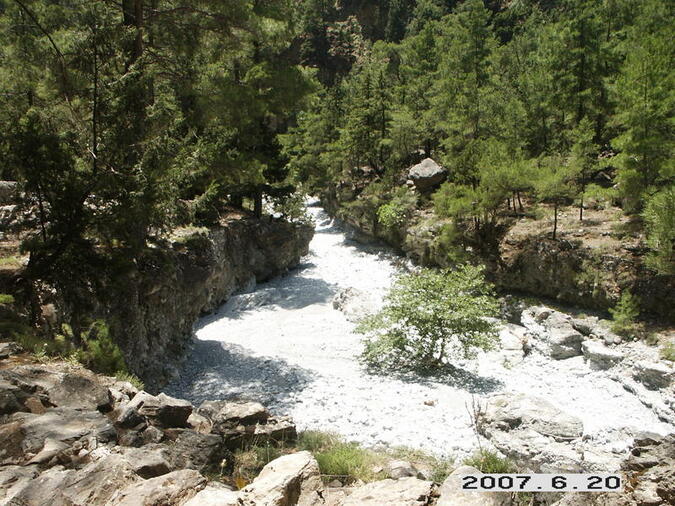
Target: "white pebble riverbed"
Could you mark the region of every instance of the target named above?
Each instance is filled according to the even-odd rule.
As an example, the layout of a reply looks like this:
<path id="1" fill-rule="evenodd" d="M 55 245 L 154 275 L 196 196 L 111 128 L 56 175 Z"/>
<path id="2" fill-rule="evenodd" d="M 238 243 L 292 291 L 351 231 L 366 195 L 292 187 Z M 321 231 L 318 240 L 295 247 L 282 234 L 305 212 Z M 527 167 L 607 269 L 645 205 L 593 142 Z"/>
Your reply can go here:
<path id="1" fill-rule="evenodd" d="M 353 332 L 354 324 L 331 304 L 337 291 L 351 286 L 380 301 L 397 273 L 399 262 L 394 255 L 355 244 L 316 203 L 307 207 L 317 226 L 309 254 L 298 267 L 286 275 L 257 286 L 254 292 L 234 296 L 216 312 L 201 319 L 196 326 L 192 352 L 183 365 L 180 377 L 168 387 L 167 392 L 199 404 L 204 400 L 241 398 L 260 401 L 276 414 L 291 415 L 300 430 L 311 429 L 337 432 L 347 439 L 371 446 L 409 446 L 439 455 L 461 457 L 474 451 L 477 444 L 467 407 L 473 396 L 484 402 L 487 395 L 503 392 L 520 392 L 543 398 L 583 421 L 585 436 L 606 450 L 622 453 L 630 442 L 632 434 L 646 430 L 666 434 L 674 427 L 660 421 L 654 413 L 603 371 L 591 371 L 580 356 L 558 362 L 533 352 L 517 365 L 505 368 L 497 353 L 481 354 L 474 360 L 464 363 L 465 373 L 442 382 L 416 377 L 406 379 L 369 375 L 358 362 L 362 337 Z"/>

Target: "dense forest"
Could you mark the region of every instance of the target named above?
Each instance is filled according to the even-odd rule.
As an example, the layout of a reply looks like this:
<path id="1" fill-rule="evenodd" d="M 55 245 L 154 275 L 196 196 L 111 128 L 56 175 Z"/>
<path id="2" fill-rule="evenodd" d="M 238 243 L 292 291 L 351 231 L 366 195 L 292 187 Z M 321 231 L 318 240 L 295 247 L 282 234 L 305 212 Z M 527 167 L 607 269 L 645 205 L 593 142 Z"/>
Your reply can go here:
<path id="1" fill-rule="evenodd" d="M 31 252 L 31 267 L 40 272 L 80 272 L 85 258 L 118 252 L 129 259 L 169 228 L 186 223 L 214 224 L 226 209 L 244 207 L 261 216 L 265 204 L 292 218 L 297 214 L 299 192 L 317 193 L 368 170 L 376 176 L 364 191 L 386 219 L 395 220 L 416 204 L 400 183 L 400 172 L 429 155 L 449 170 L 449 179 L 427 202 L 439 216 L 454 218 L 462 235 L 486 240 L 496 232 L 502 212 L 535 202 L 577 206 L 582 219 L 585 199 L 609 200 L 647 223 L 653 266 L 664 272 L 672 271 L 675 197 L 673 156 L 674 4 L 666 0 L 517 0 L 511 1 L 369 0 L 234 0 L 229 2 L 170 0 L 3 0 L 0 4 L 0 98 L 3 129 L 0 134 L 0 178 L 20 180 L 35 211 L 35 233 L 23 246 Z"/>

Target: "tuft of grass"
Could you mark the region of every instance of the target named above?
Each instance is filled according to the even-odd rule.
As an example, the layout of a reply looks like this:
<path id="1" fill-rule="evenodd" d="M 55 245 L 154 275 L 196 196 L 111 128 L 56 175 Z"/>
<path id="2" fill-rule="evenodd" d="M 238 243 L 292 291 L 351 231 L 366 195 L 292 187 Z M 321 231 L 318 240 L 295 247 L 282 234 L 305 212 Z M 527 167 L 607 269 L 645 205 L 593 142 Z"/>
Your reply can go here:
<path id="1" fill-rule="evenodd" d="M 9 305 L 14 304 L 15 300 L 13 296 L 9 294 L 0 293 L 0 305 Z"/>
<path id="2" fill-rule="evenodd" d="M 662 359 L 670 361 L 675 362 L 675 340 L 665 344 L 661 349 L 660 354 Z"/>
<path id="3" fill-rule="evenodd" d="M 132 384 L 136 388 L 139 390 L 144 390 L 145 386 L 144 382 L 135 375 L 130 373 L 126 371 L 119 371 L 114 375 L 118 380 L 128 382 Z"/>
<path id="4" fill-rule="evenodd" d="M 336 479 L 345 484 L 353 483 L 358 480 L 365 482 L 375 481 L 386 477 L 383 472 L 376 469 L 382 468 L 387 458 L 382 454 L 363 448 L 357 444 L 343 441 L 340 437 L 332 433 L 317 431 L 307 431 L 299 434 L 297 446 L 299 450 L 306 450 L 312 452 L 317 461 L 322 475 L 325 481 Z"/>
<path id="5" fill-rule="evenodd" d="M 501 457 L 495 452 L 484 449 L 477 452 L 471 457 L 465 460 L 464 464 L 474 467 L 483 473 L 490 474 L 504 474 L 516 472 L 516 467 L 512 461 L 506 458 Z"/>
<path id="6" fill-rule="evenodd" d="M 442 483 L 447 477 L 456 467 L 454 459 L 450 458 L 440 458 L 421 450 L 403 446 L 399 446 L 390 450 L 388 454 L 392 457 L 398 460 L 403 460 L 409 462 L 419 469 L 428 469 L 431 471 L 430 476 L 431 481 L 438 483 Z"/>
<path id="7" fill-rule="evenodd" d="M 251 483 L 266 464 L 290 452 L 284 446 L 275 446 L 267 442 L 264 444 L 253 444 L 244 448 L 239 449 L 234 452 L 234 460 L 232 477 L 235 485 L 240 489 Z"/>

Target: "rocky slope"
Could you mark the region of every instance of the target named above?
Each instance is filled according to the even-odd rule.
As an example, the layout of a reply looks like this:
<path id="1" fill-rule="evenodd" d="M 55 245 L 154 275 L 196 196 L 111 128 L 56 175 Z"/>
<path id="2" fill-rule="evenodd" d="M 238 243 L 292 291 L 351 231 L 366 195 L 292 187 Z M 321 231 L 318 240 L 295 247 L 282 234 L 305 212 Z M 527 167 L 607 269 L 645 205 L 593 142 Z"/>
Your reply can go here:
<path id="1" fill-rule="evenodd" d="M 144 381 L 149 391 L 155 392 L 175 374 L 175 366 L 182 358 L 192 334 L 192 327 L 198 316 L 215 308 L 236 292 L 249 290 L 258 282 L 265 281 L 295 267 L 308 250 L 313 231 L 310 226 L 293 224 L 280 220 L 258 220 L 244 215 L 230 218 L 223 226 L 206 229 L 186 229 L 175 231 L 171 238 L 148 249 L 131 265 L 121 269 L 109 264 L 102 265 L 97 279 L 83 283 L 73 282 L 69 287 L 72 296 L 67 300 L 58 290 L 37 280 L 24 279 L 21 269 L 0 275 L 0 292 L 14 293 L 18 302 L 23 303 L 25 316 L 49 331 L 60 333 L 62 323 L 100 319 L 106 322 L 115 341 L 122 349 L 128 368 Z"/>

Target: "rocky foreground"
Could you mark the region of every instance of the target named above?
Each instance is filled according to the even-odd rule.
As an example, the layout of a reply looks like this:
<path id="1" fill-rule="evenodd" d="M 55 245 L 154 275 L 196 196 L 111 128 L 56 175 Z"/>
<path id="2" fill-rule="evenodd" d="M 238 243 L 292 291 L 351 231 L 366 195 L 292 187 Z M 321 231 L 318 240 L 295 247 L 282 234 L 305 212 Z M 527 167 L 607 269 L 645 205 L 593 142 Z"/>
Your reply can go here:
<path id="1" fill-rule="evenodd" d="M 393 466 L 390 474 L 393 478 L 350 487 L 325 486 L 316 459 L 308 452 L 290 453 L 270 462 L 252 482 L 239 491 L 229 484 L 234 461 L 232 452 L 247 445 L 282 444 L 291 449 L 296 436 L 295 426 L 289 418 L 272 416 L 261 404 L 248 402 L 206 401 L 196 410 L 189 402 L 162 394 L 154 396 L 113 378 L 97 375 L 78 366 L 62 362 L 34 363 L 13 345 L 8 343 L 0 345 L 0 504 L 15 505 L 301 505 L 515 505 L 511 494 L 478 494 L 458 491 L 458 475 L 479 472 L 466 466 L 458 468 L 442 485 L 431 482 L 404 465 Z M 627 478 L 624 494 L 571 494 L 541 499 L 559 499 L 559 505 L 608 504 L 671 504 L 675 499 L 675 438 L 652 435 L 639 439 L 621 467 Z M 497 406 L 492 414 L 493 429 L 508 417 Z M 531 421 L 519 419 L 524 429 Z M 519 407 L 507 406 L 512 415 Z"/>

